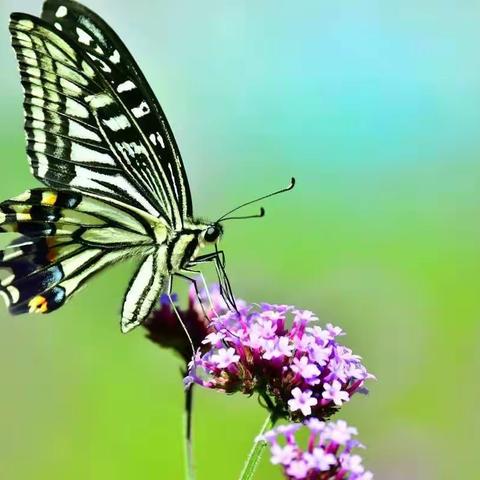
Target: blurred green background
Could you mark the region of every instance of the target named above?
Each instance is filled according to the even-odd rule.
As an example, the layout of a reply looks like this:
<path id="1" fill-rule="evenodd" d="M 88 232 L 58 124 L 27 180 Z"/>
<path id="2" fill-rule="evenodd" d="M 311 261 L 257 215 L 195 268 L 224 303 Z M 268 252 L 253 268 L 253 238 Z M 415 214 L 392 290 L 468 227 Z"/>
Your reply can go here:
<path id="1" fill-rule="evenodd" d="M 189 174 L 197 214 L 212 219 L 241 202 L 285 184 L 293 174 L 299 182 L 295 191 L 267 202 L 265 220 L 228 223 L 224 240 L 229 273 L 237 295 L 251 301 L 290 303 L 316 311 L 322 320 L 339 324 L 349 333 L 344 341 L 360 354 L 379 381 L 370 383 L 370 397 L 358 396 L 337 415 L 356 425 L 366 446 L 365 462 L 379 480 L 477 478 L 480 419 L 478 404 L 479 335 L 480 207 L 480 1 L 448 1 L 212 1 L 94 0 L 87 2 L 113 26 L 133 52 L 159 98 L 176 134 Z M 141 328 L 126 336 L 119 334 L 119 308 L 133 265 L 122 265 L 105 272 L 64 308 L 50 316 L 10 317 L 2 305 L 0 317 L 0 478 L 11 480 L 36 479 L 182 479 L 181 433 L 182 389 L 177 358 L 147 341 Z M 195 415 L 195 445 L 199 479 L 235 479 L 265 414 L 254 399 L 224 396 L 214 392 L 198 391 Z M 15 9 L 39 14 L 40 0 L 0 0 L 0 84 L 1 198 L 7 198 L 37 184 L 29 173 L 24 149 L 20 84 L 7 32 L 8 14 Z M 280 478 L 280 472 L 264 458 L 257 479 Z"/>

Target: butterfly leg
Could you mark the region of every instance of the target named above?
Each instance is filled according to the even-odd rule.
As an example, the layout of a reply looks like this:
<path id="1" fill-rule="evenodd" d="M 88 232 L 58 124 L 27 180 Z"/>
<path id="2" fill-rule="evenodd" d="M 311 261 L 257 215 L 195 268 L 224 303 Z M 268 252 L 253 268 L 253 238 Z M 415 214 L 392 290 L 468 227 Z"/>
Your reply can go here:
<path id="1" fill-rule="evenodd" d="M 200 304 L 203 313 L 206 319 L 210 318 L 209 317 L 205 309 L 203 302 L 201 298 L 200 293 L 197 282 L 195 279 L 189 276 L 179 272 L 174 274 L 175 275 L 189 281 L 193 285 L 197 299 Z M 203 275 L 198 271 L 188 269 L 184 269 L 184 271 L 192 273 L 199 274 L 202 278 L 204 282 Z M 210 297 L 207 289 L 207 295 L 210 300 Z M 213 310 L 213 303 L 211 306 Z"/>
<path id="2" fill-rule="evenodd" d="M 220 292 L 228 308 L 233 310 L 238 311 L 233 293 L 225 268 L 225 256 L 223 250 L 217 250 L 214 252 L 197 257 L 194 261 L 189 264 L 192 266 L 202 263 L 214 262 L 220 287 Z"/>
<path id="3" fill-rule="evenodd" d="M 216 269 L 218 280 L 219 280 L 220 292 L 228 308 L 233 310 L 238 311 L 233 293 L 225 268 L 225 256 L 223 251 L 217 251 L 197 258 L 196 261 L 199 263 L 205 263 L 213 261 Z"/>
<path id="4" fill-rule="evenodd" d="M 226 268 L 226 264 L 225 255 L 223 250 L 217 252 L 220 258 L 222 264 L 224 268 Z"/>
<path id="5" fill-rule="evenodd" d="M 232 288 L 226 272 L 225 263 L 225 256 L 223 251 L 221 249 L 220 251 L 216 249 L 214 259 L 215 264 L 220 284 L 221 290 L 222 295 L 228 306 L 238 312 Z"/>
<path id="6" fill-rule="evenodd" d="M 172 308 L 176 315 L 178 320 L 180 323 L 187 337 L 191 347 L 192 352 L 192 356 L 195 356 L 195 348 L 191 337 L 185 324 L 181 318 L 181 317 L 173 300 L 172 296 L 173 280 L 173 276 L 169 276 L 169 282 L 167 291 L 167 295 L 171 304 Z"/>

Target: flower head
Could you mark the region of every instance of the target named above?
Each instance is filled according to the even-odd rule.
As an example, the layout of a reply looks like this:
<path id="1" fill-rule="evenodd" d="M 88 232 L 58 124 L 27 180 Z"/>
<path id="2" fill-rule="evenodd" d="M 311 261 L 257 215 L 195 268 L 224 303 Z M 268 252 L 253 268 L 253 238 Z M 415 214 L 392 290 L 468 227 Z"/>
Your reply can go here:
<path id="1" fill-rule="evenodd" d="M 281 465 L 286 478 L 298 480 L 306 479 L 311 480 L 328 480 L 332 479 L 345 480 L 369 480 L 373 479 L 372 473 L 365 470 L 362 464 L 362 458 L 357 454 L 352 454 L 353 449 L 362 445 L 352 437 L 357 433 L 355 428 L 350 427 L 343 421 L 325 423 L 313 418 L 303 422 L 303 429 L 307 430 L 309 437 L 305 447 L 300 446 L 295 436 L 295 432 L 301 428 L 301 424 L 296 424 L 296 429 L 287 429 L 279 427 L 266 433 L 259 438 L 270 445 L 272 463 Z"/>
<path id="2" fill-rule="evenodd" d="M 323 419 L 331 415 L 357 391 L 362 388 L 365 380 L 371 377 L 363 365 L 359 356 L 353 354 L 350 349 L 338 343 L 337 338 L 345 333 L 339 328 L 328 323 L 323 329 L 318 323 L 317 317 L 310 311 L 296 309 L 290 306 L 264 304 L 257 306 L 243 304 L 238 312 L 228 312 L 214 319 L 209 333 L 204 342 L 211 348 L 199 352 L 191 363 L 188 375 L 189 381 L 211 388 L 231 393 L 239 391 L 249 395 L 257 392 L 275 415 L 298 421 L 310 416 Z M 295 464 L 294 469 L 299 472 L 303 466 Z"/>

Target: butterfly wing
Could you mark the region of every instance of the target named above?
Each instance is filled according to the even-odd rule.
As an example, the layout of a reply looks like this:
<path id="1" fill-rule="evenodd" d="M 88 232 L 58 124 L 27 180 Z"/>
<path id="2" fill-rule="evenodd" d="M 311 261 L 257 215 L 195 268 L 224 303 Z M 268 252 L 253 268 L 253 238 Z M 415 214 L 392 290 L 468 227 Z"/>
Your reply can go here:
<path id="1" fill-rule="evenodd" d="M 0 269 L 1 277 L 0 290 L 12 314 L 31 313 L 48 313 L 60 307 L 91 277 L 107 266 L 132 255 L 142 258 L 149 258 L 150 254 L 158 249 L 153 242 L 150 224 L 134 211 L 105 203 L 101 200 L 74 192 L 63 190 L 35 189 L 0 204 L 0 231 L 20 233 L 22 237 L 0 252 Z M 147 308 L 136 309 L 126 322 L 122 321 L 122 327 L 133 321 L 140 323 Z M 157 271 L 154 281 L 159 285 L 161 275 L 167 275 L 165 271 Z"/>
<path id="2" fill-rule="evenodd" d="M 175 168 L 158 154 L 173 144 L 167 142 L 167 132 L 162 130 L 157 137 L 150 133 L 152 128 L 162 126 L 161 119 L 153 109 L 153 99 L 145 96 L 150 92 L 137 88 L 125 90 L 130 84 L 143 85 L 140 78 L 115 65 L 112 60 L 102 60 L 91 46 L 77 44 L 45 21 L 29 15 L 16 13 L 11 16 L 10 30 L 21 73 L 21 78 L 25 91 L 25 127 L 28 141 L 27 150 L 34 175 L 47 185 L 57 188 L 69 188 L 89 194 L 95 194 L 135 206 L 155 216 L 164 218 L 172 228 L 180 228 L 186 215 L 191 211 L 191 202 L 185 175 L 178 175 L 178 169 L 183 167 L 179 156 L 175 158 Z M 138 93 L 138 103 L 127 101 L 129 91 Z"/>
<path id="3" fill-rule="evenodd" d="M 183 219 L 192 217 L 192 203 L 189 186 L 181 156 L 171 128 L 159 103 L 135 60 L 119 37 L 106 22 L 95 13 L 79 3 L 72 1 L 47 0 L 44 4 L 42 14 L 43 19 L 64 33 L 69 40 L 87 51 L 88 56 L 99 66 L 104 76 L 116 91 L 120 99 L 128 109 L 136 113 L 137 121 L 157 159 L 159 168 L 163 171 L 181 215 Z"/>
<path id="4" fill-rule="evenodd" d="M 165 247 L 160 247 L 150 253 L 140 264 L 130 283 L 129 287 L 125 296 L 122 311 L 121 327 L 122 332 L 126 333 L 140 324 L 151 312 L 155 304 L 158 300 L 162 292 L 165 288 L 168 277 L 168 271 L 166 263 Z"/>

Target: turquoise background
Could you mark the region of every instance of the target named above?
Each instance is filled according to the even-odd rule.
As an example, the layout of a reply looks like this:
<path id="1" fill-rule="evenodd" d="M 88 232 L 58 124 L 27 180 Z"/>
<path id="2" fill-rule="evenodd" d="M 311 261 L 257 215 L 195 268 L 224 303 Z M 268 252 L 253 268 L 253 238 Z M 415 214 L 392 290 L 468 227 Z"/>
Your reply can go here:
<path id="1" fill-rule="evenodd" d="M 286 184 L 293 174 L 299 186 L 287 195 L 265 202 L 266 219 L 227 223 L 223 246 L 227 253 L 229 274 L 237 295 L 250 301 L 290 303 L 316 311 L 322 320 L 341 325 L 349 333 L 344 341 L 358 352 L 379 380 L 370 383 L 370 397 L 357 396 L 338 415 L 359 428 L 367 466 L 381 479 L 443 480 L 477 477 L 480 422 L 478 403 L 479 338 L 480 140 L 480 1 L 465 1 L 208 1 L 202 2 L 102 0 L 89 2 L 121 35 L 141 65 L 170 120 L 187 166 L 198 215 L 213 219 L 239 203 Z M 122 337 L 118 327 L 121 299 L 134 265 L 117 266 L 98 277 L 68 305 L 50 316 L 10 317 L 2 306 L 0 316 L 0 479 L 182 479 L 180 361 L 146 340 L 141 329 Z M 198 390 L 195 415 L 195 445 L 199 479 L 234 479 L 238 473 L 265 414 L 255 400 Z M 20 84 L 7 32 L 8 14 L 15 9 L 39 14 L 41 2 L 0 0 L 0 84 L 1 198 L 7 198 L 37 184 L 29 173 L 24 149 Z M 280 471 L 264 458 L 257 479 L 281 478 Z"/>

